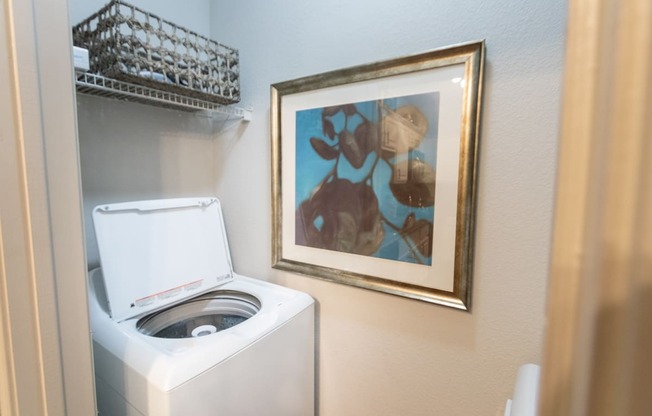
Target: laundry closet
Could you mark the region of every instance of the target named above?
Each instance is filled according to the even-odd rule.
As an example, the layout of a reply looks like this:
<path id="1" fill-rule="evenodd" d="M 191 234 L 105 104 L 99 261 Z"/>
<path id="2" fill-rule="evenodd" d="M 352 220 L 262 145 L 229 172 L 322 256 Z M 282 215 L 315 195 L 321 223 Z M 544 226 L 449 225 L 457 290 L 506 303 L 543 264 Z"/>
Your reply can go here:
<path id="1" fill-rule="evenodd" d="M 131 0 L 135 5 L 240 50 L 241 102 L 230 107 L 251 109 L 251 120 L 211 112 L 187 112 L 84 94 L 76 94 L 80 159 L 88 265 L 91 270 L 100 264 L 92 222 L 93 208 L 101 204 L 174 198 L 217 197 L 220 201 L 234 271 L 306 293 L 315 299 L 315 406 L 320 416 L 423 414 L 467 415 L 501 413 L 512 390 L 519 365 L 541 360 L 557 148 L 566 14 L 566 1 L 491 2 L 418 0 L 405 5 L 391 1 L 361 2 L 311 2 L 198 0 L 184 1 Z M 271 268 L 272 198 L 271 194 L 270 85 L 305 76 L 398 57 L 481 38 L 487 46 L 478 182 L 473 289 L 473 308 L 470 313 L 324 281 Z M 71 26 L 85 18 L 107 3 L 103 0 L 69 0 Z"/>

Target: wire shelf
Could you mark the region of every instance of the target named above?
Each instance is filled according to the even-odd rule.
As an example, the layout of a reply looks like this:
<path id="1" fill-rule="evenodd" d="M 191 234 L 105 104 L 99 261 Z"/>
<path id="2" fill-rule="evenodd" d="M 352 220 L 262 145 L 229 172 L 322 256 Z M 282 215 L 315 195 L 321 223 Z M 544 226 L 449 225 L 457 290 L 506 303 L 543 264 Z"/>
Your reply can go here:
<path id="1" fill-rule="evenodd" d="M 234 106 L 228 106 L 153 88 L 130 83 L 105 77 L 100 75 L 87 72 L 77 72 L 76 77 L 76 88 L 78 92 L 108 98 L 142 103 L 177 110 L 194 112 L 205 111 L 225 115 L 229 118 L 238 118 L 244 121 L 251 121 L 252 110 Z"/>

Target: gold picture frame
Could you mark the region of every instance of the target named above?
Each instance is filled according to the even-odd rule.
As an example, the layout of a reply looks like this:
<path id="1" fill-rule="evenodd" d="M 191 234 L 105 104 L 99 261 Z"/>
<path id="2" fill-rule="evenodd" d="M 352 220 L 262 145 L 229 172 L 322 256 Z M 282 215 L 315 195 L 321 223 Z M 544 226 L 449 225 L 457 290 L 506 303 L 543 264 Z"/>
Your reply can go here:
<path id="1" fill-rule="evenodd" d="M 475 197 L 485 41 L 475 41 L 390 60 L 342 69 L 271 85 L 272 189 L 272 267 L 330 281 L 469 311 L 471 301 Z"/>

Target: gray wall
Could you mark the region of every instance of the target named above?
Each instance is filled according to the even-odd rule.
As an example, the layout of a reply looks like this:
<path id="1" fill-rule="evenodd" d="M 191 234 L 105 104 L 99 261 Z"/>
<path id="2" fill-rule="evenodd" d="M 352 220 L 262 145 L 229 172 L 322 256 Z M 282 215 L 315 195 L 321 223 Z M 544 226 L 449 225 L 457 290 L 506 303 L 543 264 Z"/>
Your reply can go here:
<path id="1" fill-rule="evenodd" d="M 243 102 L 254 107 L 254 119 L 242 136 L 225 134 L 216 142 L 218 163 L 225 167 L 218 179 L 217 192 L 223 201 L 235 267 L 239 272 L 271 280 L 306 291 L 319 301 L 319 406 L 322 416 L 372 415 L 491 415 L 500 413 L 511 390 L 519 364 L 540 361 L 551 228 L 566 9 L 565 1 L 511 0 L 479 1 L 475 0 L 347 1 L 217 1 L 211 4 L 213 37 L 241 49 Z M 271 248 L 270 135 L 269 130 L 270 84 L 312 74 L 395 57 L 476 39 L 486 39 L 487 53 L 479 176 L 473 310 L 471 314 L 331 283 L 270 269 Z"/>
<path id="2" fill-rule="evenodd" d="M 209 118 L 181 112 L 77 94 L 78 125 L 87 248 L 89 267 L 96 267 L 99 262 L 91 216 L 92 208 L 99 204 L 134 200 L 204 195 L 214 195 L 217 174 L 214 153 L 215 134 L 213 123 Z M 129 2 L 160 17 L 208 36 L 210 32 L 210 0 L 189 0 L 182 3 L 172 0 L 142 0 Z M 105 0 L 84 1 L 80 0 L 70 0 L 70 20 L 73 25 L 91 15 L 105 4 Z"/>
<path id="3" fill-rule="evenodd" d="M 511 390 L 519 364 L 540 361 L 551 228 L 566 8 L 565 1 L 509 0 L 480 1 L 464 0 L 430 0 L 355 2 L 335 2 L 224 0 L 183 2 L 150 0 L 137 3 L 143 7 L 241 50 L 243 105 L 254 106 L 253 122 L 221 128 L 206 118 L 139 105 L 78 96 L 79 128 L 83 189 L 87 223 L 89 262 L 98 262 L 88 214 L 94 204 L 134 199 L 215 194 L 222 200 L 236 272 L 291 286 L 310 293 L 318 302 L 319 407 L 321 416 L 373 415 L 499 415 Z M 271 221 L 269 105 L 269 84 L 321 72 L 376 61 L 476 39 L 486 39 L 487 50 L 477 209 L 473 313 L 469 313 L 326 282 L 271 269 Z M 73 22 L 80 20 L 103 3 L 71 0 Z"/>

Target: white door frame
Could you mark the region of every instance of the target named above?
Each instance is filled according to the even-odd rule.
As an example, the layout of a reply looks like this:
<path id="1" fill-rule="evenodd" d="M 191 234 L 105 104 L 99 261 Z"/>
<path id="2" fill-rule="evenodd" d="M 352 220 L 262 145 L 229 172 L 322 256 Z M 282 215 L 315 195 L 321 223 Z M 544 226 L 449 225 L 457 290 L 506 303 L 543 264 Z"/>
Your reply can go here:
<path id="1" fill-rule="evenodd" d="M 67 0 L 1 0 L 0 5 L 0 145 L 0 358 L 0 415 L 95 415 L 94 383 L 86 288 L 86 269 L 77 141 L 75 101 L 71 52 L 71 40 Z"/>
<path id="2" fill-rule="evenodd" d="M 570 2 L 565 75 L 559 169 L 545 346 L 539 407 L 541 416 L 589 415 L 652 415 L 652 396 L 649 392 L 652 372 L 652 208 L 652 3 L 646 0 L 574 0 Z"/>

